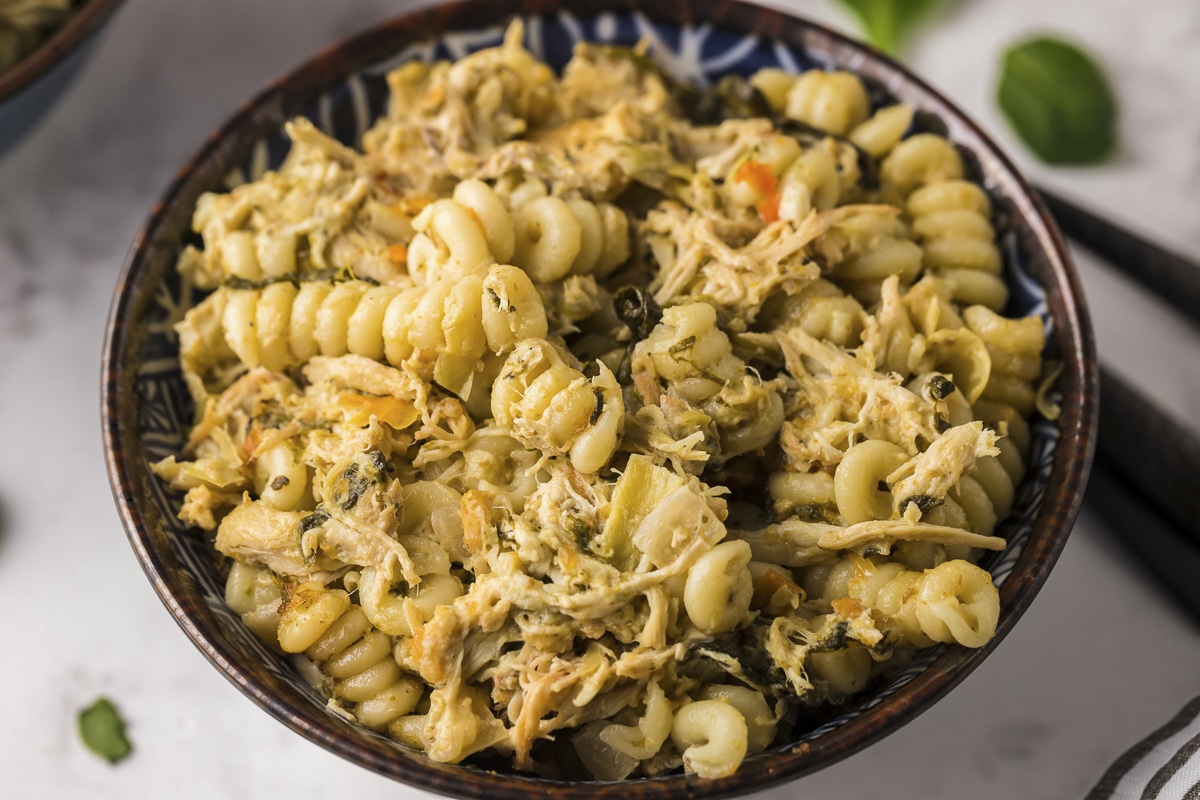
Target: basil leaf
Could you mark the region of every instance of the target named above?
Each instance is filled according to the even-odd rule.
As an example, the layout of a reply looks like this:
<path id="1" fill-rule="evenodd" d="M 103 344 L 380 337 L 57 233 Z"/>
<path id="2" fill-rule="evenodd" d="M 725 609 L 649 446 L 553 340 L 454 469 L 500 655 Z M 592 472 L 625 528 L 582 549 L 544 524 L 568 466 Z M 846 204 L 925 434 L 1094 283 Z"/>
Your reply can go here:
<path id="1" fill-rule="evenodd" d="M 895 53 L 902 39 L 929 10 L 937 4 L 938 0 L 841 0 L 841 3 L 857 15 L 870 42 L 885 52 Z"/>
<path id="2" fill-rule="evenodd" d="M 998 93 L 999 105 L 1020 137 L 1040 159 L 1051 164 L 1091 164 L 1105 160 L 1115 150 L 1117 105 L 1109 83 L 1100 66 L 1078 47 L 1059 39 L 1037 37 L 1014 46 L 1005 53 Z"/>
<path id="3" fill-rule="evenodd" d="M 80 712 L 78 719 L 79 734 L 86 747 L 96 754 L 114 764 L 127 757 L 133 748 L 125 733 L 125 724 L 119 715 L 114 705 L 106 698 L 100 698 L 89 707 Z"/>

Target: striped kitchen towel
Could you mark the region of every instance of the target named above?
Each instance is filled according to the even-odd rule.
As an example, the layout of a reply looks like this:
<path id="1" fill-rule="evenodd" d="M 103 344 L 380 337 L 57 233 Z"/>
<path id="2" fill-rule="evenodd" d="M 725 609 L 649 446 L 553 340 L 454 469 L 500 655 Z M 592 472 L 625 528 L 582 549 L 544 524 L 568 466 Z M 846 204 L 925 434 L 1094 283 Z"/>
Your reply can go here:
<path id="1" fill-rule="evenodd" d="M 1174 719 L 1130 749 L 1115 762 L 1084 800 L 1200 800 L 1200 696 L 1188 704 Z"/>

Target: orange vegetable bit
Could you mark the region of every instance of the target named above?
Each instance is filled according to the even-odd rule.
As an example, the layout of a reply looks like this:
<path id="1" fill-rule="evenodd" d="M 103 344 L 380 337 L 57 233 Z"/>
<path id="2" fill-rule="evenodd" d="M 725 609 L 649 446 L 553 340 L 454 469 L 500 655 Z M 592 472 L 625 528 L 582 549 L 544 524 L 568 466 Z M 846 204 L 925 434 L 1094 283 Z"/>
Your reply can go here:
<path id="1" fill-rule="evenodd" d="M 755 206 L 755 208 L 763 222 L 769 225 L 779 219 L 780 195 L 777 191 L 767 196 Z"/>
<path id="2" fill-rule="evenodd" d="M 764 223 L 771 224 L 779 219 L 779 213 L 780 197 L 778 189 L 778 180 L 767 163 L 751 159 L 741 165 L 734 175 L 734 181 L 747 184 L 763 198 L 754 206 Z"/>
<path id="3" fill-rule="evenodd" d="M 363 425 L 368 424 L 372 416 L 396 430 L 402 430 L 411 425 L 419 418 L 419 414 L 411 401 L 403 398 L 354 394 L 347 393 L 339 396 L 338 405 L 350 412 L 349 423 Z"/>
<path id="4" fill-rule="evenodd" d="M 397 243 L 389 246 L 387 249 L 388 258 L 394 263 L 398 265 L 402 265 L 407 263 L 408 251 L 405 245 Z"/>

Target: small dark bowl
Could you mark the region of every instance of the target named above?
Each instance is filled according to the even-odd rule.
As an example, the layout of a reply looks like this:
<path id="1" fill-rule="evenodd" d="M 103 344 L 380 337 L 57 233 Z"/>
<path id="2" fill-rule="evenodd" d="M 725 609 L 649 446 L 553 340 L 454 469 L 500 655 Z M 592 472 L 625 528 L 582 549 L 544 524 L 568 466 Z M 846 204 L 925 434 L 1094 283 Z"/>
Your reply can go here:
<path id="1" fill-rule="evenodd" d="M 0 73 L 0 155 L 31 131 L 65 91 L 90 55 L 97 34 L 124 0 L 80 0 L 59 27 L 31 53 L 9 69 Z"/>
<path id="2" fill-rule="evenodd" d="M 907 70 L 868 48 L 801 19 L 730 0 L 561 2 L 557 0 L 469 0 L 387 21 L 320 54 L 248 102 L 187 164 L 151 212 L 125 265 L 111 310 L 103 363 L 102 404 L 104 443 L 112 489 L 132 547 L 162 601 L 199 650 L 254 702 L 292 729 L 351 761 L 408 784 L 452 796 L 520 800 L 543 790 L 565 798 L 650 796 L 669 798 L 715 797 L 757 791 L 830 765 L 905 725 L 955 686 L 994 649 L 1033 600 L 1061 551 L 1079 507 L 1095 440 L 1097 374 L 1093 340 L 1080 288 L 1065 247 L 1042 204 L 1010 162 L 973 122 Z M 681 77 L 704 80 L 769 65 L 842 67 L 861 73 L 878 99 L 894 97 L 920 109 L 921 127 L 943 131 L 955 142 L 994 200 L 1014 313 L 1042 315 L 1050 328 L 1048 355 L 1065 364 L 1059 383 L 1063 413 L 1056 422 L 1038 420 L 1030 474 L 1019 489 L 1015 515 L 1001 529 L 1009 548 L 984 563 L 1000 589 L 1001 611 L 996 637 L 983 648 L 933 647 L 883 686 L 851 703 L 838 718 L 747 760 L 732 777 L 710 781 L 683 775 L 615 783 L 551 781 L 433 762 L 331 713 L 285 661 L 267 651 L 223 604 L 216 555 L 207 539 L 176 520 L 180 501 L 150 473 L 148 463 L 179 451 L 193 412 L 182 380 L 171 325 L 195 300 L 172 268 L 183 244 L 196 241 L 188 231 L 193 207 L 201 192 L 221 189 L 228 174 L 278 164 L 288 146 L 280 130 L 286 119 L 303 114 L 343 141 L 356 143 L 365 123 L 383 108 L 386 70 L 409 58 L 447 58 L 499 42 L 504 23 L 515 14 L 527 15 L 528 43 L 535 54 L 561 67 L 577 37 L 629 44 L 646 35 Z"/>

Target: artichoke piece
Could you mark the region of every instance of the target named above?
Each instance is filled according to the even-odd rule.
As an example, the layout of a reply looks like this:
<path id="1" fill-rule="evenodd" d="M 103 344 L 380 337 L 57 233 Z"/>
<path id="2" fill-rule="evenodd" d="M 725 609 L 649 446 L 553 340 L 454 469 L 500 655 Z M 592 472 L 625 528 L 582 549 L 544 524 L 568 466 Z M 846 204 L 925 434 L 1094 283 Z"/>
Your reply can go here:
<path id="1" fill-rule="evenodd" d="M 639 557 L 633 538 L 643 520 L 664 500 L 675 491 L 684 486 L 684 480 L 668 469 L 655 465 L 649 457 L 637 454 L 630 457 L 625 471 L 618 480 L 612 496 L 611 512 L 596 543 L 596 549 L 619 569 L 628 571 L 636 567 Z"/>

